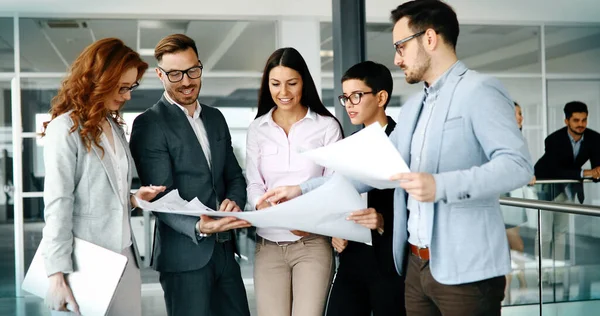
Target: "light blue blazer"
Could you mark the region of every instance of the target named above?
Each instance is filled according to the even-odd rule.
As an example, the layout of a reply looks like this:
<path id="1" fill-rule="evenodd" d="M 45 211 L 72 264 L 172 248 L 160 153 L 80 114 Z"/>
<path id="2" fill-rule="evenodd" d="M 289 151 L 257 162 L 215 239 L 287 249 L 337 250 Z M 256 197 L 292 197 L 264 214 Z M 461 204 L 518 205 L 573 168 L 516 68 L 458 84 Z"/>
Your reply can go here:
<path id="1" fill-rule="evenodd" d="M 439 282 L 445 284 L 462 284 L 508 274 L 511 270 L 509 251 L 503 219 L 499 204 L 499 195 L 527 184 L 533 176 L 533 168 L 527 146 L 515 120 L 513 101 L 498 80 L 470 70 L 461 61 L 453 68 L 441 90 L 428 129 L 429 136 L 426 150 L 425 170 L 430 170 L 434 175 L 436 186 L 434 214 L 430 223 L 430 266 L 433 277 Z M 403 106 L 396 128 L 390 137 L 405 161 L 410 161 L 410 148 L 412 137 L 424 99 L 423 91 L 407 101 Z M 395 191 L 394 254 L 397 269 L 401 272 L 407 252 L 407 193 L 400 188 Z"/>
<path id="2" fill-rule="evenodd" d="M 507 274 L 511 271 L 509 249 L 502 215 L 499 204 L 499 195 L 527 184 L 533 176 L 532 162 L 522 134 L 516 125 L 513 102 L 498 80 L 470 70 L 460 61 L 452 69 L 439 93 L 428 129 L 429 136 L 425 151 L 425 169 L 434 175 L 436 186 L 434 214 L 430 223 L 430 268 L 433 276 L 438 282 L 449 285 L 473 282 Z M 407 101 L 402 107 L 395 130 L 390 137 L 405 161 L 409 162 L 412 137 L 425 96 L 423 91 Z M 394 222 L 393 241 L 394 259 L 398 272 L 402 274 L 408 254 L 407 209 L 407 192 L 397 187 L 394 198 Z M 303 192 L 309 191 L 324 182 L 316 180 L 300 185 Z M 371 188 L 356 183 L 358 191 L 365 192 Z"/>

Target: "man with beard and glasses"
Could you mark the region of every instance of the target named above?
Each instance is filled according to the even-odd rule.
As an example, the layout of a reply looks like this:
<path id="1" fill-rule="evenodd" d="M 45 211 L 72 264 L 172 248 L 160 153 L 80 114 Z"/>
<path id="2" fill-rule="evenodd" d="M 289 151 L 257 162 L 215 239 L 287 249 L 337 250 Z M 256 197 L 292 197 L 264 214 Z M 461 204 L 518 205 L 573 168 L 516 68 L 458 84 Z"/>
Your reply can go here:
<path id="1" fill-rule="evenodd" d="M 533 168 L 526 144 L 515 120 L 513 102 L 498 80 L 468 69 L 465 64 L 457 59 L 456 50 L 459 28 L 456 14 L 451 7 L 442 1 L 430 0 L 417 0 L 404 3 L 392 11 L 395 64 L 403 69 L 408 83 L 424 83 L 423 90 L 405 103 L 390 138 L 413 172 L 394 175 L 391 179 L 399 181 L 394 197 L 393 249 L 396 269 L 405 275 L 405 298 L 407 315 L 487 315 L 500 315 L 501 305 L 504 295 L 505 277 L 511 270 L 509 250 L 503 219 L 499 204 L 499 195 L 527 184 L 533 178 Z M 322 178 L 308 181 L 301 185 L 276 188 L 262 196 L 273 202 L 294 197 L 307 192 L 324 182 Z M 368 187 L 357 184 L 359 191 L 369 191 Z"/>
<path id="2" fill-rule="evenodd" d="M 197 197 L 205 206 L 222 211 L 239 212 L 246 205 L 246 182 L 232 149 L 230 132 L 223 115 L 218 109 L 197 102 L 201 86 L 202 64 L 199 60 L 195 42 L 182 33 L 164 37 L 155 47 L 155 57 L 158 63 L 156 72 L 165 89 L 163 96 L 156 104 L 137 117 L 133 124 L 130 145 L 142 185 L 166 185 L 165 193 L 177 189 L 182 198 L 189 201 Z M 239 267 L 234 256 L 236 249 L 233 229 L 251 226 L 247 222 L 231 217 L 215 219 L 205 216 L 197 217 L 173 214 L 155 213 L 157 218 L 151 266 L 159 272 L 168 316 L 196 315 L 231 315 L 250 316 L 247 298 Z"/>
<path id="3" fill-rule="evenodd" d="M 545 140 L 545 152 L 535 165 L 535 177 L 540 180 L 547 179 L 576 180 L 581 181 L 586 178 L 598 181 L 600 177 L 600 134 L 587 128 L 588 109 L 585 103 L 577 101 L 573 101 L 566 104 L 564 108 L 566 126 L 549 135 Z M 547 257 L 551 255 L 550 245 L 554 239 L 554 258 L 560 260 L 565 259 L 566 241 L 566 234 L 569 228 L 569 215 L 565 213 L 542 212 L 542 256 Z M 576 197 L 581 204 L 584 200 L 584 192 L 583 183 L 573 183 L 543 184 L 540 193 L 540 198 L 544 200 L 564 202 L 574 202 Z M 592 169 L 582 169 L 582 167 L 589 159 Z"/>

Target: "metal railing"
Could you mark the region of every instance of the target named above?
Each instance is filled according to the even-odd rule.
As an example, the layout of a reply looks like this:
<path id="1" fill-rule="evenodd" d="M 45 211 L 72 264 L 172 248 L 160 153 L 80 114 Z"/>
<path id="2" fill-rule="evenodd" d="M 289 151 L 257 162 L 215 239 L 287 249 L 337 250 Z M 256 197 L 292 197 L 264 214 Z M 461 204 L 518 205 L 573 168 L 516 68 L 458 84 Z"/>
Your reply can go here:
<path id="1" fill-rule="evenodd" d="M 519 198 L 500 197 L 500 205 L 515 207 L 533 209 L 537 209 L 537 246 L 540 251 L 537 257 L 539 270 L 538 275 L 539 307 L 540 315 L 543 315 L 543 286 L 541 277 L 542 273 L 542 255 L 541 251 L 542 247 L 542 221 L 541 212 L 542 210 L 547 211 L 572 214 L 600 217 L 600 207 L 598 206 L 583 205 L 555 202 L 543 201 Z M 571 181 L 576 182 L 580 182 L 573 180 L 545 180 L 544 183 L 567 183 Z"/>

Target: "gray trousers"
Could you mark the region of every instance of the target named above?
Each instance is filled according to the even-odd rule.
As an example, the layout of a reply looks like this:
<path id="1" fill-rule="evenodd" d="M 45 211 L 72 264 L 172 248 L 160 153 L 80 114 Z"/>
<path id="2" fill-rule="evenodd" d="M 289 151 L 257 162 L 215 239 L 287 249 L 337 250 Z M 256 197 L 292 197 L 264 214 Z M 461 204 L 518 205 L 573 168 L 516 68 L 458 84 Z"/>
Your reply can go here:
<path id="1" fill-rule="evenodd" d="M 248 301 L 239 266 L 234 255 L 233 245 L 231 241 L 222 243 L 216 242 L 212 256 L 208 263 L 200 269 L 191 271 L 177 272 L 160 272 L 160 282 L 163 289 L 167 315 L 176 316 L 250 316 Z"/>

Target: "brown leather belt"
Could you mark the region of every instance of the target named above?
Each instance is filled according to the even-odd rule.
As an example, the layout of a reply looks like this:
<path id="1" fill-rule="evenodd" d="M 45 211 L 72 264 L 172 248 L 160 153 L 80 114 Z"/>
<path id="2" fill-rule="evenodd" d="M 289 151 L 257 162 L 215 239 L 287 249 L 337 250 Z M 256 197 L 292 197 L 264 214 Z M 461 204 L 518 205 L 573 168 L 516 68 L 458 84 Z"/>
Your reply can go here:
<path id="1" fill-rule="evenodd" d="M 416 256 L 422 260 L 429 260 L 430 258 L 429 248 L 419 248 L 419 247 L 412 244 L 410 244 L 411 253 Z"/>

